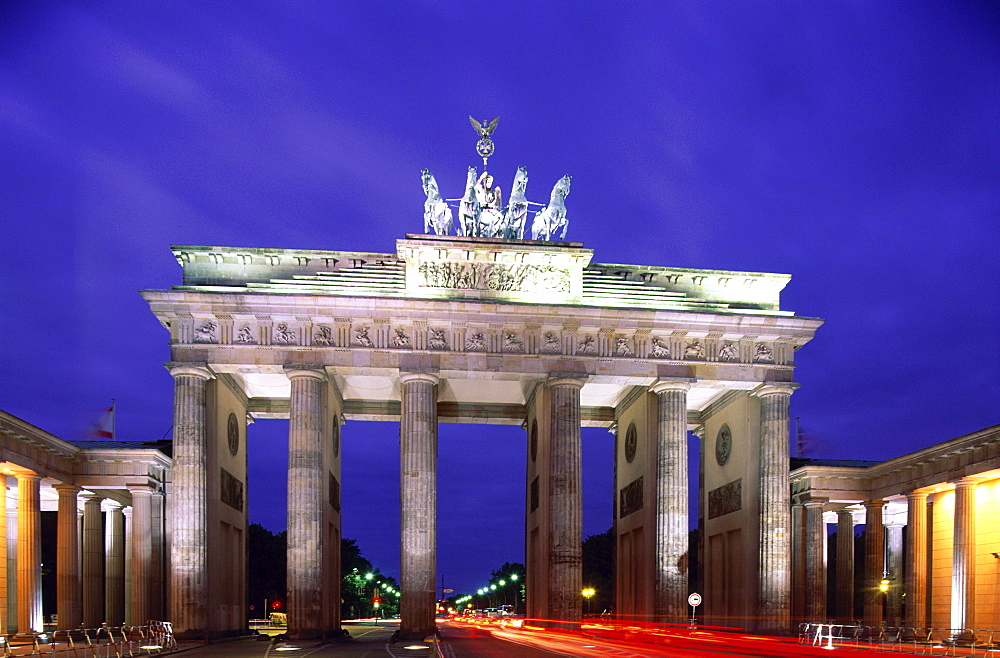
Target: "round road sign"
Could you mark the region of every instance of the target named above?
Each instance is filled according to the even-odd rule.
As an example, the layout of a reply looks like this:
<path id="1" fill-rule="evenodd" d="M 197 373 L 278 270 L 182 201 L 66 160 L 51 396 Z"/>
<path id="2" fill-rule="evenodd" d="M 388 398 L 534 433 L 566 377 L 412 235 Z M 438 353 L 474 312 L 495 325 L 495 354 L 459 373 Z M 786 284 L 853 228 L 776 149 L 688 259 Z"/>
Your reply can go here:
<path id="1" fill-rule="evenodd" d="M 689 606 L 696 607 L 700 605 L 702 601 L 701 595 L 697 593 L 693 593 L 689 595 L 688 600 Z"/>

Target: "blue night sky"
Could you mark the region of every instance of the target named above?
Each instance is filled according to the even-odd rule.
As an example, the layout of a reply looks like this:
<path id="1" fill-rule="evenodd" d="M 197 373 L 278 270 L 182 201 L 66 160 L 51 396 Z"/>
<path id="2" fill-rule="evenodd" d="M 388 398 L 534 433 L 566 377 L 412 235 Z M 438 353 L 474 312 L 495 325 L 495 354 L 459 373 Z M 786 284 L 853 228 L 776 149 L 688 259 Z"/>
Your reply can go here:
<path id="1" fill-rule="evenodd" d="M 67 439 L 80 439 L 112 398 L 118 398 L 120 439 L 160 439 L 171 426 L 172 394 L 167 337 L 136 291 L 180 283 L 170 243 L 394 252 L 394 240 L 422 229 L 421 168 L 433 169 L 446 197 L 460 197 L 467 165 L 479 165 L 467 116 L 501 117 L 490 167 L 505 192 L 520 164 L 529 171 L 528 199 L 542 202 L 559 176 L 572 174 L 568 238 L 595 250 L 595 262 L 791 273 L 782 307 L 828 321 L 800 352 L 792 410 L 811 440 L 811 457 L 886 459 L 1000 422 L 997 237 L 1000 232 L 1000 10 L 993 2 L 414 2 L 49 2 L 0 3 L 0 282 L 0 408 Z M 515 425 L 488 429 L 443 424 L 440 439 L 439 569 L 459 592 L 475 588 L 502 562 L 523 560 L 524 435 Z M 354 421 L 344 427 L 344 533 L 382 570 L 398 575 L 398 426 Z M 273 530 L 284 529 L 284 422 L 262 420 L 251 427 L 250 518 Z M 611 434 L 587 429 L 584 440 L 585 535 L 602 532 L 611 525 Z"/>

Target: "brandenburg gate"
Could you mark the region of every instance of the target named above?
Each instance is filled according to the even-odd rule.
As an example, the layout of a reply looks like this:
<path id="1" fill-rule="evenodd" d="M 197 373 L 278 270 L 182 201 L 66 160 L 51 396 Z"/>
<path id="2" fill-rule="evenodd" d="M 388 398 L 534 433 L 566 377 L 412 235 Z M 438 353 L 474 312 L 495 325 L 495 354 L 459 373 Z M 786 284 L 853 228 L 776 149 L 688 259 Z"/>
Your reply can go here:
<path id="1" fill-rule="evenodd" d="M 236 633 L 245 626 L 242 560 L 246 544 L 246 423 L 253 418 L 288 418 L 288 633 L 304 639 L 339 631 L 341 506 L 340 485 L 340 431 L 344 421 L 398 420 L 400 425 L 402 637 L 422 637 L 434 631 L 436 555 L 436 442 L 438 422 L 511 424 L 524 428 L 528 454 L 525 480 L 527 615 L 534 618 L 575 621 L 581 617 L 581 426 L 606 427 L 615 437 L 616 612 L 625 617 L 675 620 L 686 615 L 688 528 L 688 434 L 695 431 L 702 443 L 701 513 L 705 539 L 706 599 L 712 615 L 744 615 L 757 630 L 788 629 L 791 568 L 788 410 L 795 351 L 811 339 L 821 322 L 780 309 L 779 297 L 788 275 L 595 263 L 582 243 L 553 240 L 420 234 L 397 240 L 394 253 L 190 246 L 172 247 L 184 274 L 180 286 L 141 293 L 170 336 L 170 372 L 174 379 L 174 463 L 168 507 L 170 619 L 179 635 L 208 636 Z"/>

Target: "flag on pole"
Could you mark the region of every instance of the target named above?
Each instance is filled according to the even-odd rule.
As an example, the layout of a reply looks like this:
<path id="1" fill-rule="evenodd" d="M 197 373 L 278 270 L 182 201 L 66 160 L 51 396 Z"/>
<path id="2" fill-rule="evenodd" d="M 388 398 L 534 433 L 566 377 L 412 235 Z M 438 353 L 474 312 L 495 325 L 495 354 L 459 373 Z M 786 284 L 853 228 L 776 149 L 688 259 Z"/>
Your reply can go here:
<path id="1" fill-rule="evenodd" d="M 114 439 L 115 429 L 115 405 L 116 401 L 112 399 L 111 407 L 107 408 L 99 420 L 94 425 L 89 433 L 93 436 L 109 439 Z"/>

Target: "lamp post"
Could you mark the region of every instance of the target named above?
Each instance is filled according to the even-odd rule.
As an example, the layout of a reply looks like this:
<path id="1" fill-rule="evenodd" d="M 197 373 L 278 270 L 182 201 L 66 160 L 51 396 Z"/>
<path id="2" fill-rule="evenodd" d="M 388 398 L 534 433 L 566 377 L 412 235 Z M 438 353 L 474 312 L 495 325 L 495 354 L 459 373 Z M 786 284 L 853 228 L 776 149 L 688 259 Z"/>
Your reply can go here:
<path id="1" fill-rule="evenodd" d="M 585 600 L 587 614 L 590 614 L 589 606 L 590 604 L 590 599 L 596 594 L 596 590 L 592 587 L 588 587 L 583 589 L 581 593 Z"/>
<path id="2" fill-rule="evenodd" d="M 514 613 L 517 614 L 518 610 L 518 592 L 519 588 L 518 579 L 518 574 L 513 572 L 510 576 L 511 581 L 514 586 Z"/>

